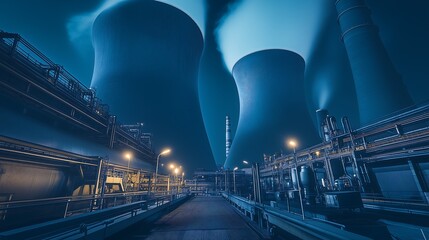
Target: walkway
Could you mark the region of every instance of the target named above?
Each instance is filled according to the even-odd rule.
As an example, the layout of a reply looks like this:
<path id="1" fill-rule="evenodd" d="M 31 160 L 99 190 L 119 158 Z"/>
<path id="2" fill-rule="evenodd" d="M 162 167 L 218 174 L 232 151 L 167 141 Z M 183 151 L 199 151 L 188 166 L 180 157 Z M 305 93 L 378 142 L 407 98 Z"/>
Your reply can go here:
<path id="1" fill-rule="evenodd" d="M 151 240 L 164 239 L 199 239 L 203 240 L 244 239 L 242 240 L 262 239 L 257 234 L 233 208 L 230 204 L 221 197 L 209 197 L 201 196 L 188 201 L 170 213 L 166 215 L 157 221 L 148 229 L 147 224 L 143 223 L 131 227 L 128 231 L 129 236 L 120 235 L 125 239 L 147 239 Z"/>

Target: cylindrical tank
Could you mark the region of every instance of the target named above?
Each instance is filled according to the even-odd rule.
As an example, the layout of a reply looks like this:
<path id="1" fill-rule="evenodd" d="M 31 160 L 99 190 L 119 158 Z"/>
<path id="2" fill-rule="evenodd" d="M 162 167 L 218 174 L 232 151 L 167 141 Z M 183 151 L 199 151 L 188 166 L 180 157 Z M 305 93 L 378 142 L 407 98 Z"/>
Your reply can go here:
<path id="1" fill-rule="evenodd" d="M 396 71 L 378 35 L 378 30 L 371 20 L 370 11 L 367 7 L 364 0 L 337 0 L 335 4 L 338 14 L 338 20 L 342 34 L 341 38 L 343 41 L 347 52 L 354 79 L 360 114 L 361 124 L 366 124 L 393 112 L 413 104 L 413 103 L 399 75 Z"/>
<path id="2" fill-rule="evenodd" d="M 97 89 L 98 96 L 110 105 L 111 112 L 116 115 L 124 122 L 144 122 L 147 131 L 153 133 L 153 145 L 156 153 L 166 146 L 172 147 L 175 158 L 190 171 L 196 168 L 214 169 L 215 167 L 204 126 L 198 101 L 197 88 L 198 67 L 203 47 L 203 40 L 201 32 L 196 23 L 182 11 L 167 4 L 156 1 L 139 1 L 133 0 L 120 3 L 102 12 L 94 22 L 93 31 L 93 43 L 95 51 L 95 67 L 91 86 Z"/>
<path id="3" fill-rule="evenodd" d="M 302 185 L 303 188 L 313 188 L 315 183 L 314 179 L 314 175 L 312 169 L 308 166 L 301 166 L 300 169 L 300 173 L 299 171 L 300 178 Z"/>
<path id="4" fill-rule="evenodd" d="M 315 193 L 315 180 L 313 170 L 308 166 L 304 166 L 306 165 L 300 167 L 300 171 L 299 173 L 301 186 L 303 191 L 306 204 L 312 204 L 314 203 Z"/>
<path id="5" fill-rule="evenodd" d="M 298 188 L 298 181 L 297 172 L 296 168 L 292 168 L 290 169 L 291 173 L 291 177 L 292 185 L 293 189 L 297 190 Z"/>
<path id="6" fill-rule="evenodd" d="M 305 64 L 303 58 L 294 52 L 278 49 L 270 49 L 252 53 L 240 59 L 235 65 L 232 72 L 238 89 L 240 104 L 240 113 L 237 129 L 226 166 L 230 168 L 240 163 L 244 159 L 252 161 L 262 160 L 264 153 L 272 153 L 285 148 L 285 141 L 288 136 L 292 136 L 298 140 L 300 146 L 304 147 L 318 142 L 317 133 L 310 127 L 313 123 L 307 110 L 303 85 Z"/>

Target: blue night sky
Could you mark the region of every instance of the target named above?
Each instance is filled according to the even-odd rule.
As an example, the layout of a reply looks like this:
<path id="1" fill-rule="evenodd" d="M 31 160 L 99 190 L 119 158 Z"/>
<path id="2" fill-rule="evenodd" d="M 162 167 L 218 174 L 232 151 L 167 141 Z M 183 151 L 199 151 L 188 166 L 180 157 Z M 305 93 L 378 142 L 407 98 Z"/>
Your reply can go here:
<path id="1" fill-rule="evenodd" d="M 194 144 L 188 146 L 184 145 L 178 155 L 172 155 L 171 159 L 182 161 L 188 169 L 205 168 L 213 168 L 215 164 L 222 165 L 225 161 L 225 115 L 230 115 L 232 120 L 232 133 L 240 132 L 237 128 L 240 115 L 239 95 L 232 73 L 233 66 L 245 56 L 258 51 L 269 49 L 281 49 L 297 52 L 305 61 L 303 84 L 304 89 L 296 101 L 306 107 L 305 111 L 313 122 L 313 126 L 305 126 L 309 131 L 300 135 L 300 148 L 314 144 L 315 122 L 315 111 L 320 108 L 325 108 L 338 119 L 342 116 L 348 116 L 353 128 L 358 128 L 360 123 L 354 82 L 346 50 L 340 39 L 340 33 L 334 1 L 310 0 L 205 0 L 162 0 L 188 14 L 195 22 L 203 36 L 204 46 L 194 82 L 197 108 L 192 108 L 196 115 L 202 116 L 203 126 L 194 132 L 203 131 L 205 136 L 194 135 L 192 130 L 180 141 L 201 142 L 201 146 Z M 96 57 L 94 53 L 92 30 L 93 23 L 99 14 L 114 8 L 128 0 L 95 0 L 61 1 L 47 0 L 35 1 L 13 0 L 1 0 L 0 5 L 0 29 L 4 31 L 18 33 L 55 62 L 63 66 L 85 85 L 98 87 L 95 81 L 94 64 Z M 371 9 L 373 22 L 378 27 L 381 40 L 414 103 L 418 104 L 428 100 L 429 52 L 429 2 L 425 0 L 397 1 L 393 4 L 390 0 L 368 1 L 367 5 Z M 281 142 L 276 146 L 265 146 L 267 141 L 261 139 L 252 146 L 267 154 L 289 150 Z M 245 148 L 235 148 L 233 143 L 234 159 L 230 159 L 228 167 L 239 165 L 243 159 Z M 155 116 L 140 120 L 126 117 L 126 112 L 123 117 L 119 115 L 120 122 L 143 121 L 148 127 L 148 132 L 157 120 Z M 168 143 L 173 149 L 176 142 L 167 143 L 168 139 L 156 139 L 157 132 L 153 132 L 154 136 L 153 140 L 155 151 L 159 151 Z M 196 148 L 205 151 L 203 159 L 196 160 L 191 157 Z M 284 116 L 278 108 L 269 117 Z M 245 160 L 261 161 L 262 155 L 260 151 L 254 158 Z M 164 99 L 161 92 L 158 104 L 163 105 Z M 257 116 L 259 110 L 256 106 L 253 110 Z M 246 125 L 246 119 L 241 119 L 242 126 Z M 261 120 L 259 128 L 263 128 L 264 121 Z M 270 131 L 275 132 L 276 126 L 272 126 Z M 103 97 L 103 102 L 112 101 Z M 153 21 L 156 27 L 157 21 L 163 21 L 158 19 Z M 282 133 L 286 139 L 289 133 Z M 122 101 L 122 105 L 131 104 Z M 385 94 L 380 92 L 380 99 Z M 275 107 L 279 103 L 272 102 Z"/>

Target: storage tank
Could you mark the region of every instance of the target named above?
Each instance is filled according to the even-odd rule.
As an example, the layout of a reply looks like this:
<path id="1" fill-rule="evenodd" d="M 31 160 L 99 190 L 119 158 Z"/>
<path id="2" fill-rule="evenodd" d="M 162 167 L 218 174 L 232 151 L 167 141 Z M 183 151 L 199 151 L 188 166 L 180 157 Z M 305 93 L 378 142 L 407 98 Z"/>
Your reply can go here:
<path id="1" fill-rule="evenodd" d="M 342 31 L 341 39 L 344 43 L 348 56 L 354 80 L 358 102 L 361 124 L 367 124 L 377 119 L 413 104 L 408 92 L 390 59 L 386 50 L 378 34 L 378 28 L 373 24 L 370 11 L 367 7 L 364 0 L 337 0 L 335 4 L 338 14 L 338 22 Z"/>
<path id="2" fill-rule="evenodd" d="M 174 158 L 187 167 L 189 172 L 195 168 L 215 168 L 204 126 L 199 105 L 197 91 L 197 76 L 203 44 L 202 34 L 196 23 L 187 15 L 178 9 L 167 4 L 155 1 L 126 1 L 104 11 L 95 20 L 93 28 L 93 43 L 95 51 L 95 64 L 93 77 L 91 85 L 97 89 L 97 95 L 110 105 L 111 112 L 119 116 L 123 122 L 145 122 L 146 130 L 153 133 L 153 145 L 156 152 L 160 151 L 162 147 L 168 146 L 173 149 Z"/>
<path id="3" fill-rule="evenodd" d="M 230 168 L 241 163 L 244 159 L 252 161 L 259 161 L 263 159 L 263 154 L 278 152 L 285 148 L 285 141 L 288 136 L 292 136 L 297 139 L 301 147 L 307 146 L 317 143 L 318 139 L 316 131 L 311 127 L 313 123 L 307 110 L 304 93 L 304 73 L 305 63 L 301 56 L 291 51 L 278 49 L 270 49 L 252 53 L 240 59 L 235 65 L 232 72 L 238 89 L 240 104 L 239 122 L 237 128 L 227 161 L 225 165 Z"/>
<path id="4" fill-rule="evenodd" d="M 300 173 L 299 171 L 300 181 L 305 200 L 307 204 L 312 204 L 314 203 L 315 195 L 315 182 L 314 173 L 312 169 L 308 166 L 305 165 L 300 167 Z"/>
<path id="5" fill-rule="evenodd" d="M 292 186 L 294 190 L 298 190 L 298 181 L 297 172 L 297 168 L 290 168 L 291 180 L 292 184 L 291 188 Z"/>

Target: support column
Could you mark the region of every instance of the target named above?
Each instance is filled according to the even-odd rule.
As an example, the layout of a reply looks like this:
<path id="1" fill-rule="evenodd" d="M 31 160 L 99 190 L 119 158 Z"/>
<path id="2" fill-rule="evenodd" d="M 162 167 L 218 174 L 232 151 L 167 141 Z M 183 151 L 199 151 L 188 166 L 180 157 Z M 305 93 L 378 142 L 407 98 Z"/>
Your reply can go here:
<path id="1" fill-rule="evenodd" d="M 420 168 L 416 163 L 411 160 L 409 160 L 408 163 L 409 166 L 415 182 L 418 190 L 422 198 L 422 199 L 425 203 L 429 203 L 429 198 L 428 200 L 427 195 L 429 196 L 428 191 L 428 187 L 426 183 L 423 178 Z"/>

